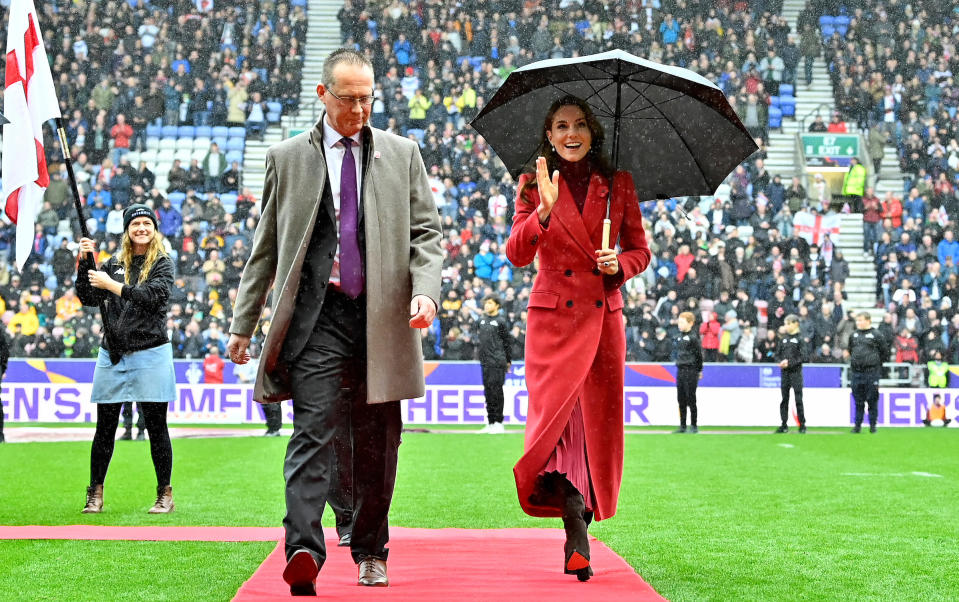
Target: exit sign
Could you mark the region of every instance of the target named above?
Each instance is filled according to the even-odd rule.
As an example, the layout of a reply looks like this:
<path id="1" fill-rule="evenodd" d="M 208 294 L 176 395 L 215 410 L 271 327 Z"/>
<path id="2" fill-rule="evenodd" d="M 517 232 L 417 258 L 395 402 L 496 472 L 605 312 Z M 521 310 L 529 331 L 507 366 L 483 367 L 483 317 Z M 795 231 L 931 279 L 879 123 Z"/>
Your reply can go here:
<path id="1" fill-rule="evenodd" d="M 818 134 L 802 134 L 802 140 L 805 157 L 853 157 L 859 155 L 859 136 L 848 134 Z"/>

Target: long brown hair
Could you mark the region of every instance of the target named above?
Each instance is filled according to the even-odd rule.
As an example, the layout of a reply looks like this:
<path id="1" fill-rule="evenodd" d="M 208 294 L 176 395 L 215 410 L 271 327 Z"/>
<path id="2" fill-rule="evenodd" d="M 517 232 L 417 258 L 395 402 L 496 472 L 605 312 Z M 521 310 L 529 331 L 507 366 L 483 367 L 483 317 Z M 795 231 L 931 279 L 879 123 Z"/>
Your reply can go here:
<path id="1" fill-rule="evenodd" d="M 547 133 L 551 128 L 554 117 L 557 111 L 564 106 L 576 106 L 582 110 L 591 135 L 591 145 L 585 159 L 591 162 L 593 168 L 609 180 L 614 175 L 614 169 L 603 151 L 603 146 L 605 139 L 605 131 L 586 101 L 571 95 L 567 95 L 555 101 L 550 107 L 546 114 L 541 132 L 541 141 L 535 156 L 543 156 L 547 163 L 547 173 L 551 174 L 560 167 L 560 157 L 550 143 Z M 523 198 L 527 198 L 527 190 L 537 188 L 538 184 L 535 176 L 536 170 L 535 164 L 523 171 L 533 176 L 526 183 L 520 193 Z"/>
<path id="2" fill-rule="evenodd" d="M 146 281 L 152 268 L 155 264 L 158 258 L 167 256 L 162 241 L 162 235 L 155 228 L 154 235 L 145 254 L 145 259 L 138 278 L 137 284 L 141 284 Z M 124 233 L 120 252 L 116 256 L 119 262 L 123 265 L 124 271 L 124 280 L 126 284 L 130 284 L 130 278 L 132 262 L 134 256 L 132 243 L 128 231 Z"/>

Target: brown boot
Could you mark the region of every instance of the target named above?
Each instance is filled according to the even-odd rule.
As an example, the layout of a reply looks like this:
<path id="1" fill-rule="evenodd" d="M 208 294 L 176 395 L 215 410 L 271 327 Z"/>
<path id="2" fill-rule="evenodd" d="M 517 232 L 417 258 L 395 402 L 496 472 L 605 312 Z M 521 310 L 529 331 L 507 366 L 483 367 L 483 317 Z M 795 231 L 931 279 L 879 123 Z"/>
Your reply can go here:
<path id="1" fill-rule="evenodd" d="M 81 513 L 99 513 L 102 511 L 103 503 L 103 485 L 101 484 L 89 486 L 87 489 L 86 504 Z"/>
<path id="2" fill-rule="evenodd" d="M 170 513 L 175 510 L 175 506 L 172 495 L 172 487 L 168 485 L 166 486 L 157 487 L 157 498 L 154 506 L 149 509 L 147 513 L 156 514 L 165 514 Z"/>

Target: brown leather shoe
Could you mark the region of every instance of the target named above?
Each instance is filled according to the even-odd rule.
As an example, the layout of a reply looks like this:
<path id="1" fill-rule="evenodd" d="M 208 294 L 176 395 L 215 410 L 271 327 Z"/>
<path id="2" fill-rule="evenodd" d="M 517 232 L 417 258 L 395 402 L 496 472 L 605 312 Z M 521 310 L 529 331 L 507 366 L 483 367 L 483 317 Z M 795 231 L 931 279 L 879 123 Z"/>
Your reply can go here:
<path id="1" fill-rule="evenodd" d="M 172 487 L 168 485 L 169 486 L 157 487 L 157 498 L 154 506 L 149 509 L 147 513 L 156 514 L 162 514 L 174 512 L 175 506 L 172 495 Z"/>
<path id="2" fill-rule="evenodd" d="M 283 572 L 283 579 L 290 587 L 291 596 L 316 596 L 315 582 L 319 569 L 315 560 L 309 551 L 302 549 L 294 553 Z"/>
<path id="3" fill-rule="evenodd" d="M 358 565 L 358 585 L 364 586 L 385 587 L 389 585 L 389 581 L 387 575 L 387 566 L 386 561 L 372 556 L 367 556 Z"/>
<path id="4" fill-rule="evenodd" d="M 102 511 L 103 503 L 103 484 L 88 486 L 87 491 L 86 504 L 81 513 L 99 513 Z"/>

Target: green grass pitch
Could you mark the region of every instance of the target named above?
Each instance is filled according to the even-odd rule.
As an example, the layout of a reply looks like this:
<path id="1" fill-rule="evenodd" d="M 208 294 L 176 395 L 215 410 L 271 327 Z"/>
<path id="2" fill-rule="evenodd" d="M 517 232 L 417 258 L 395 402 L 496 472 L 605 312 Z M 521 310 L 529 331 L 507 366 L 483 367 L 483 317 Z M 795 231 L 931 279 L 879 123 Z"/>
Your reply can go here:
<path id="1" fill-rule="evenodd" d="M 627 435 L 624 479 L 617 517 L 591 526 L 591 532 L 625 558 L 662 594 L 672 600 L 955 600 L 959 594 L 957 504 L 959 497 L 959 434 L 953 429 L 882 429 L 875 435 L 813 429 L 809 434 Z M 204 525 L 279 526 L 283 515 L 282 462 L 286 444 L 283 438 L 174 439 L 174 489 L 177 511 L 168 517 L 145 514 L 155 497 L 148 443 L 119 441 L 105 488 L 105 512 L 98 516 L 81 515 L 89 461 L 89 443 L 0 444 L 0 525 Z M 273 547 L 272 543 L 0 541 L 0 600 L 228 600 Z M 521 435 L 405 434 L 390 523 L 397 526 L 487 528 L 526 527 L 560 528 L 560 521 L 526 517 L 516 502 L 511 469 L 522 448 Z"/>

